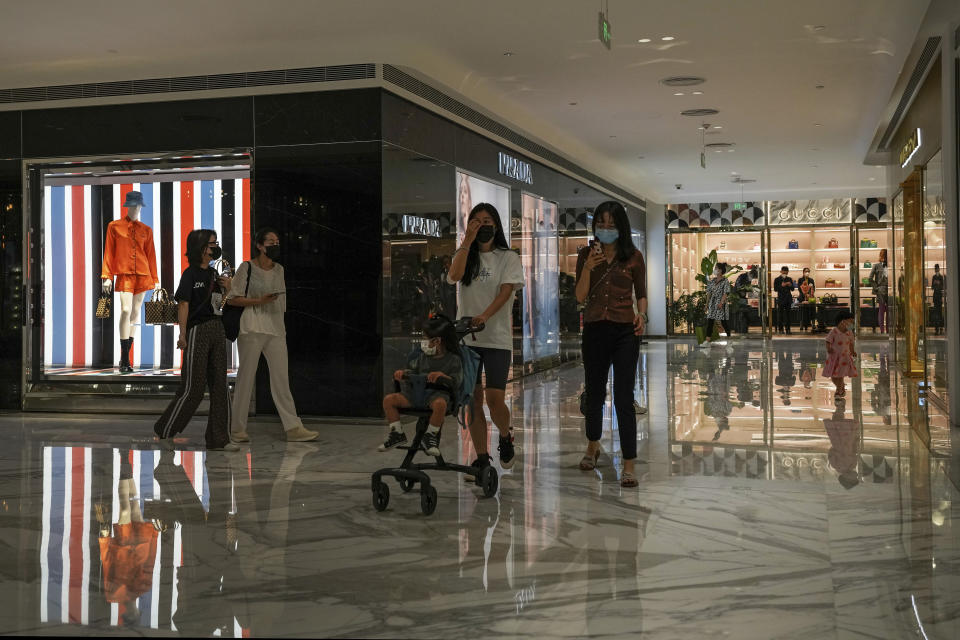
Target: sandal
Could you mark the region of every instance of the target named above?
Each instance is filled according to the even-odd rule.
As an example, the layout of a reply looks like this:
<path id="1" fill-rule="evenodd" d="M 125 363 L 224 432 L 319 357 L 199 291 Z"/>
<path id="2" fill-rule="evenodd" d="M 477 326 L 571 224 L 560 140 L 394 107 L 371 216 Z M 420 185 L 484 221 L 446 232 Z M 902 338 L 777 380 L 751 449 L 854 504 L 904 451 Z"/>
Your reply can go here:
<path id="1" fill-rule="evenodd" d="M 592 459 L 589 455 L 584 455 L 579 464 L 579 469 L 583 471 L 590 471 L 595 469 L 598 464 L 598 460 L 600 453 L 599 448 Z"/>
<path id="2" fill-rule="evenodd" d="M 623 472 L 621 476 L 621 482 L 620 480 L 621 487 L 626 488 L 630 488 L 637 487 L 639 483 L 633 473 L 629 472 Z"/>

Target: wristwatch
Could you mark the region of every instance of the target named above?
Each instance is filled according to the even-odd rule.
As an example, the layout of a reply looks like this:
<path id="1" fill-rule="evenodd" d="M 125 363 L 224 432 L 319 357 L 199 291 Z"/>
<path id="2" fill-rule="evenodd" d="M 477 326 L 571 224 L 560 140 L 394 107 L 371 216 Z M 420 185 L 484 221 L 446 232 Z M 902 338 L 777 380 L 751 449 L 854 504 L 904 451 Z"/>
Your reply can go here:
<path id="1" fill-rule="evenodd" d="M 639 312 L 639 314 L 637 314 L 643 318 L 644 323 L 647 323 L 648 321 L 648 317 L 646 313 L 644 312 Z"/>

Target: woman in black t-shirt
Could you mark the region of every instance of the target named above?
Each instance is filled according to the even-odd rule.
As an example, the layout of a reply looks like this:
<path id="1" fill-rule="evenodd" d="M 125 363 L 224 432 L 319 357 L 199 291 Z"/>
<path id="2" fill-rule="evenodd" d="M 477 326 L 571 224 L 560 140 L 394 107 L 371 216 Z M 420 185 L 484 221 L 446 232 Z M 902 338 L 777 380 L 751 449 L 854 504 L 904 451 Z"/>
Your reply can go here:
<path id="1" fill-rule="evenodd" d="M 190 266 L 183 272 L 175 296 L 178 303 L 179 336 L 177 345 L 183 352 L 180 388 L 153 428 L 160 441 L 169 446 L 173 437 L 184 430 L 202 400 L 205 387 L 210 390 L 210 407 L 205 437 L 207 450 L 239 450 L 238 446 L 230 442 L 229 429 L 231 420 L 230 411 L 231 406 L 226 377 L 227 356 L 221 310 L 223 300 L 230 288 L 230 277 L 217 275 L 208 265 L 222 255 L 215 230 L 197 229 L 188 234 L 186 255 Z"/>

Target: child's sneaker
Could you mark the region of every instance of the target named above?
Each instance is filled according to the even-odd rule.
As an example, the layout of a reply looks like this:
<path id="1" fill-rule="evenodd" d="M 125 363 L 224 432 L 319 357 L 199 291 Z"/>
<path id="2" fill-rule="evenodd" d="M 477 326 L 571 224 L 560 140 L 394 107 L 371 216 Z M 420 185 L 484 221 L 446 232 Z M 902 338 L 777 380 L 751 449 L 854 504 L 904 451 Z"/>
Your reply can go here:
<path id="1" fill-rule="evenodd" d="M 507 437 L 501 436 L 499 438 L 498 450 L 500 459 L 500 464 L 503 469 L 511 469 L 515 461 L 515 450 L 513 442 L 513 432 L 511 428 Z"/>
<path id="2" fill-rule="evenodd" d="M 398 445 L 407 443 L 407 438 L 404 432 L 400 431 L 396 431 L 391 429 L 385 441 L 378 447 L 378 451 L 383 452 L 395 447 Z"/>
<path id="3" fill-rule="evenodd" d="M 439 443 L 440 439 L 440 431 L 432 432 L 428 431 L 424 433 L 421 443 L 422 443 L 422 447 L 426 454 L 432 456 L 436 457 L 440 455 Z"/>

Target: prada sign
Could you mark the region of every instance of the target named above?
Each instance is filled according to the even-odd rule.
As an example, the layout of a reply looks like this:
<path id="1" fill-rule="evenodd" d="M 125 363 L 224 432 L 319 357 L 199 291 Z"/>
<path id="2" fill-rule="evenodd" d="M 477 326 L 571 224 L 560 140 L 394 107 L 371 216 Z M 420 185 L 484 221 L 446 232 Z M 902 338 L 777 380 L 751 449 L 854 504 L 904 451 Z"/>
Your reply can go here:
<path id="1" fill-rule="evenodd" d="M 531 185 L 533 184 L 532 172 L 532 168 L 529 163 L 522 161 L 501 152 L 499 155 L 499 173 L 518 181 Z"/>
<path id="2" fill-rule="evenodd" d="M 411 215 L 403 215 L 401 219 L 401 232 L 407 234 L 441 238 L 440 225 L 438 220 Z"/>
<path id="3" fill-rule="evenodd" d="M 850 199 L 834 199 L 828 200 L 770 201 L 770 207 L 769 224 L 774 225 L 840 223 L 850 222 L 852 207 Z"/>

